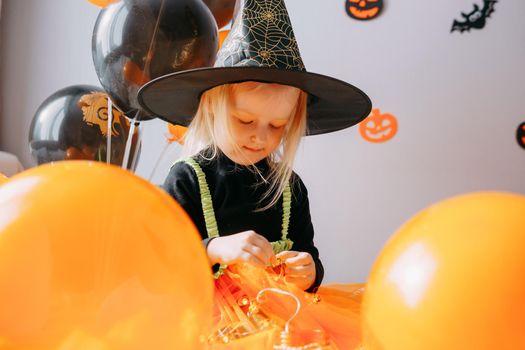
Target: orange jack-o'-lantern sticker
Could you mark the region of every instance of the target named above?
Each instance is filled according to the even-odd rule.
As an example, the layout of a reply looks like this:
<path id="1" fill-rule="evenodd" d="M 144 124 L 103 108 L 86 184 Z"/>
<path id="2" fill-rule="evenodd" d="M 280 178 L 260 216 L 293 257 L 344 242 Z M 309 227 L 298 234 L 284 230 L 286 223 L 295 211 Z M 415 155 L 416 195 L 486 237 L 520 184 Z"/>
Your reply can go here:
<path id="1" fill-rule="evenodd" d="M 368 20 L 376 18 L 381 13 L 383 6 L 383 0 L 346 0 L 345 6 L 347 14 L 351 17 L 358 20 Z"/>
<path id="2" fill-rule="evenodd" d="M 396 135 L 398 128 L 398 123 L 396 117 L 390 114 L 386 113 L 381 114 L 379 109 L 373 109 L 371 114 L 364 120 L 359 124 L 359 128 L 361 136 L 367 141 L 374 143 L 380 143 L 385 142 L 391 139 Z"/>
<path id="3" fill-rule="evenodd" d="M 516 133 L 516 138 L 518 143 L 521 148 L 525 149 L 525 121 L 518 126 Z"/>
<path id="4" fill-rule="evenodd" d="M 83 121 L 90 125 L 98 125 L 103 136 L 107 137 L 108 131 L 108 97 L 106 93 L 100 92 L 92 92 L 94 93 L 83 95 L 80 99 L 79 104 L 83 113 Z M 112 115 L 111 136 L 118 136 L 119 134 L 118 128 L 116 128 L 116 124 L 125 125 L 125 129 L 129 128 L 129 121 L 124 117 L 122 113 L 115 108 L 112 108 Z"/>

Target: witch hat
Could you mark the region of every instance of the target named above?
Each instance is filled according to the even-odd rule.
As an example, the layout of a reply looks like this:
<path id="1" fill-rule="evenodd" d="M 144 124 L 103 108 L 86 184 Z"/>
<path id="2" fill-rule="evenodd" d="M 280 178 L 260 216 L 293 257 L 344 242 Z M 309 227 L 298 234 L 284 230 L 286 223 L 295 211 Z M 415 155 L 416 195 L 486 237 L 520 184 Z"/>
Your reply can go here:
<path id="1" fill-rule="evenodd" d="M 309 72 L 305 69 L 293 31 L 289 16 L 283 0 L 238 0 L 235 18 L 230 33 L 218 53 L 214 67 L 200 68 L 172 73 L 153 80 L 143 86 L 139 91 L 138 100 L 144 109 L 168 122 L 185 126 L 189 125 L 198 108 L 202 92 L 220 85 L 250 81 L 288 85 L 296 87 L 308 93 L 307 122 L 307 135 L 313 135 L 336 131 L 355 125 L 367 117 L 371 109 L 371 102 L 368 96 L 358 88 L 343 81 L 327 76 Z"/>

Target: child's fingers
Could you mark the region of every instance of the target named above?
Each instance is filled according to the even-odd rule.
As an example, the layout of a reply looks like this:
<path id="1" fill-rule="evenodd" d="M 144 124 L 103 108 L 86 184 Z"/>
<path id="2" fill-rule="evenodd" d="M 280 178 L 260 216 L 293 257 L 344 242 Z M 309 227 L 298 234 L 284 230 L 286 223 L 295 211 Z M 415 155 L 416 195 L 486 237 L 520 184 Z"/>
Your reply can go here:
<path id="1" fill-rule="evenodd" d="M 279 259 L 284 262 L 288 259 L 294 257 L 298 255 L 298 252 L 294 251 L 285 251 L 278 253 L 276 256 L 277 259 Z"/>
<path id="2" fill-rule="evenodd" d="M 241 233 L 245 235 L 247 242 L 251 243 L 252 244 L 270 245 L 269 241 L 263 236 L 259 234 L 252 230 L 248 231 Z"/>
<path id="3" fill-rule="evenodd" d="M 306 284 L 305 281 L 310 281 L 314 280 L 314 275 L 312 274 L 308 274 L 306 275 L 285 275 L 284 278 L 285 282 L 292 283 L 296 285 L 301 285 Z"/>
<path id="4" fill-rule="evenodd" d="M 239 257 L 241 261 L 246 262 L 258 267 L 264 268 L 267 265 L 255 255 L 247 251 L 243 251 Z"/>
<path id="5" fill-rule="evenodd" d="M 264 260 L 269 261 L 274 257 L 274 253 L 271 245 L 268 240 L 264 237 L 258 234 L 253 231 L 249 231 L 252 233 L 249 238 L 248 241 L 249 243 L 254 245 L 258 247 L 262 250 L 266 257 Z"/>
<path id="6" fill-rule="evenodd" d="M 275 255 L 272 246 L 269 244 L 265 245 L 258 245 L 257 247 L 261 250 L 264 255 L 265 259 L 265 261 L 270 262 L 275 258 Z"/>
<path id="7" fill-rule="evenodd" d="M 309 275 L 296 276 L 288 275 L 287 274 L 284 278 L 285 282 L 293 284 L 300 287 L 301 289 L 304 284 L 305 284 L 305 280 L 311 279 L 313 277 Z"/>
<path id="8" fill-rule="evenodd" d="M 265 237 L 258 235 L 255 238 L 255 242 L 252 244 L 254 244 L 261 248 L 269 257 L 274 255 L 273 249 L 270 243 Z"/>
<path id="9" fill-rule="evenodd" d="M 315 268 L 314 264 L 310 264 L 308 265 L 295 267 L 291 267 L 287 265 L 286 264 L 285 271 L 285 276 L 297 277 L 298 278 L 309 279 L 313 276 L 315 276 Z"/>
<path id="10" fill-rule="evenodd" d="M 271 257 L 267 251 L 260 247 L 255 245 L 249 245 L 242 250 L 254 256 L 265 265 L 269 263 Z"/>
<path id="11" fill-rule="evenodd" d="M 288 274 L 301 274 L 310 273 L 313 269 L 314 271 L 315 267 L 313 263 L 312 263 L 305 265 L 295 266 L 285 265 L 285 273 Z"/>
<path id="12" fill-rule="evenodd" d="M 296 255 L 286 259 L 285 261 L 286 265 L 291 266 L 302 266 L 307 265 L 313 263 L 313 260 L 310 254 L 305 252 L 301 252 L 297 254 Z"/>

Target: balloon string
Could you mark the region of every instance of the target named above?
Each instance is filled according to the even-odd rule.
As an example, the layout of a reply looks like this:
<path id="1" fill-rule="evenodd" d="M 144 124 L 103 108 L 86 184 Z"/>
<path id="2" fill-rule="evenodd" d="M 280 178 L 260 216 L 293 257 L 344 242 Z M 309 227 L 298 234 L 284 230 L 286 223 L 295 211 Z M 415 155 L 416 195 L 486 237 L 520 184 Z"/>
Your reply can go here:
<path id="1" fill-rule="evenodd" d="M 165 7 L 165 0 L 162 0 L 159 11 L 154 30 L 149 46 L 145 64 L 144 71 L 147 75 L 149 80 L 150 75 L 149 71 L 153 54 L 152 54 L 154 42 L 158 32 L 159 31 L 160 21 L 163 15 Z M 131 145 L 131 142 L 135 127 L 135 122 L 140 112 L 140 109 L 136 114 L 134 118 L 132 119 L 132 123 L 126 146 L 124 158 L 122 166 L 125 169 L 128 162 Z M 134 169 L 135 164 L 137 160 L 138 149 L 135 149 L 135 153 L 132 161 L 132 165 L 131 169 Z M 138 121 L 137 124 L 141 124 Z"/>
<path id="2" fill-rule="evenodd" d="M 161 18 L 162 18 L 165 6 L 165 0 L 162 0 L 160 7 L 158 16 L 152 36 L 149 47 L 144 68 L 144 72 L 147 73 L 148 79 L 150 78 L 150 73 L 149 71 L 152 58 L 153 54 L 152 54 L 154 42 L 158 32 Z"/>
<path id="3" fill-rule="evenodd" d="M 151 172 L 149 178 L 148 176 L 148 181 L 152 182 L 151 181 L 153 177 L 156 173 L 157 169 L 160 164 L 160 163 L 168 149 L 171 143 L 168 141 L 167 141 L 162 150 Z"/>
<path id="4" fill-rule="evenodd" d="M 138 159 L 139 151 L 140 150 L 139 146 L 141 142 L 142 132 L 142 124 L 138 124 L 140 125 L 137 125 L 137 140 L 131 166 L 130 170 L 134 171 L 135 170 Z"/>
<path id="5" fill-rule="evenodd" d="M 133 118 L 131 119 L 131 123 L 129 131 L 125 149 L 124 158 L 122 164 L 122 168 L 127 169 L 127 164 L 128 164 L 131 147 L 134 133 L 136 125 L 141 123 L 137 121 L 136 121 L 140 111 L 137 111 L 137 112 Z"/>
<path id="6" fill-rule="evenodd" d="M 110 97 L 108 95 L 108 113 L 107 134 L 107 140 L 106 159 L 106 163 L 109 164 L 111 163 L 111 147 L 112 127 L 112 121 L 113 117 L 112 110 L 112 101 Z"/>

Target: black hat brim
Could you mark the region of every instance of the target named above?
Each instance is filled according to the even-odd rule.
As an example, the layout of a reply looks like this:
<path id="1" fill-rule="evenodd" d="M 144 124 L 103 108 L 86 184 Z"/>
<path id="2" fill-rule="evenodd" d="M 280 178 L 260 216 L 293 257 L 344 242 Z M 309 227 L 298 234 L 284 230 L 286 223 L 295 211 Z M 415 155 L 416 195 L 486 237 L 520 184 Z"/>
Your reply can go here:
<path id="1" fill-rule="evenodd" d="M 307 92 L 309 96 L 307 114 L 307 135 L 313 135 L 331 132 L 350 127 L 360 122 L 369 115 L 372 105 L 368 96 L 358 88 L 341 80 L 319 74 L 296 70 L 288 70 L 265 67 L 243 67 L 209 67 L 183 71 L 170 74 L 154 79 L 143 86 L 138 92 L 138 100 L 144 109 L 150 113 L 170 123 L 186 126 L 191 122 L 198 108 L 201 96 L 203 92 L 219 85 L 254 81 L 266 83 L 274 83 L 293 86 Z"/>

